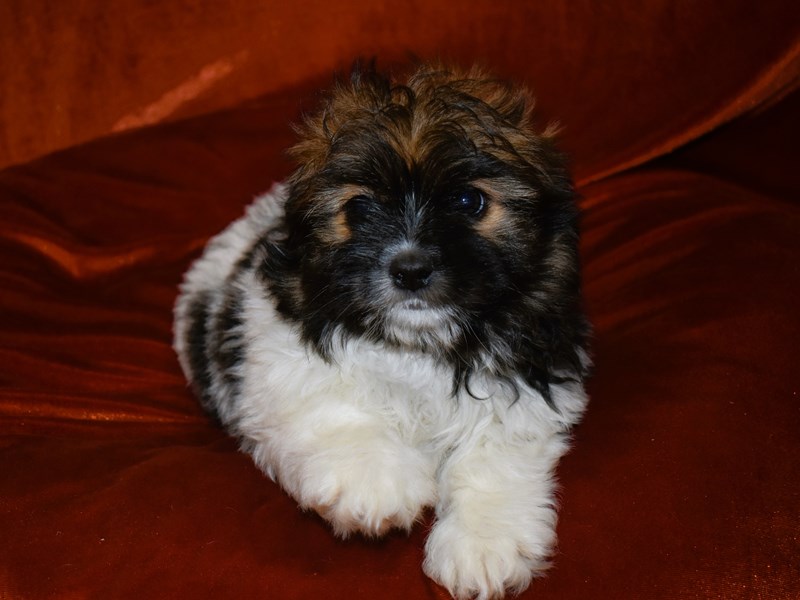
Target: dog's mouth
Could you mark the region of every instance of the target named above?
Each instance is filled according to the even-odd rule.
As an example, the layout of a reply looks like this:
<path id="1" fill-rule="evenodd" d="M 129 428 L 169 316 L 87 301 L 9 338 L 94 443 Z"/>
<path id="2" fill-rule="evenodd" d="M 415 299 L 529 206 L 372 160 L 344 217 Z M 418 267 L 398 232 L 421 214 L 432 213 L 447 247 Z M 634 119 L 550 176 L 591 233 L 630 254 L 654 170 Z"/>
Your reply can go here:
<path id="1" fill-rule="evenodd" d="M 409 299 L 399 303 L 397 307 L 402 310 L 420 311 L 425 310 L 432 310 L 433 308 L 430 303 L 424 300 L 417 298 Z"/>
<path id="2" fill-rule="evenodd" d="M 446 308 L 435 306 L 428 301 L 420 298 L 413 298 L 400 301 L 393 305 L 388 311 L 387 319 L 398 324 L 407 326 L 412 329 L 425 329 L 438 326 L 443 321 L 449 319 L 449 312 Z"/>
<path id="3" fill-rule="evenodd" d="M 387 310 L 385 314 L 384 325 L 385 331 L 388 337 L 404 345 L 415 347 L 429 347 L 433 345 L 441 347 L 449 346 L 457 334 L 457 327 L 453 312 L 450 308 L 434 305 L 424 299 L 413 298 L 400 301 Z"/>

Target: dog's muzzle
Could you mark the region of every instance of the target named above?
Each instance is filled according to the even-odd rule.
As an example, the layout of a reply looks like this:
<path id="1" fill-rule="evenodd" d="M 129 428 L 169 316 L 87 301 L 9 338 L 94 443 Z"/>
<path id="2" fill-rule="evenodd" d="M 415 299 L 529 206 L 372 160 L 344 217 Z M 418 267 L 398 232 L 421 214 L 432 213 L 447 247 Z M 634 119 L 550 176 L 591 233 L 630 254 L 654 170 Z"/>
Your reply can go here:
<path id="1" fill-rule="evenodd" d="M 437 267 L 435 251 L 413 245 L 407 245 L 396 250 L 383 265 L 381 278 L 384 282 L 384 327 L 389 336 L 401 343 L 416 347 L 433 345 L 448 346 L 456 335 L 458 327 L 454 319 L 454 310 L 445 300 L 446 278 L 445 271 Z"/>

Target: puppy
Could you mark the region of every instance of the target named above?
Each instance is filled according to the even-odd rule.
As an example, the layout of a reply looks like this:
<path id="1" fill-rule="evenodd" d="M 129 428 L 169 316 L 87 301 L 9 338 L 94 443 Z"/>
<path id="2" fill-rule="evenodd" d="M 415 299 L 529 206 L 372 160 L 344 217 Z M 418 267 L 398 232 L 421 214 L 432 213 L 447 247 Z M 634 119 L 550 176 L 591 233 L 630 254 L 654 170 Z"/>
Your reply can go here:
<path id="1" fill-rule="evenodd" d="M 581 309 L 578 251 L 578 214 L 568 170 L 553 144 L 551 129 L 537 134 L 531 124 L 532 99 L 526 90 L 501 83 L 479 72 L 422 66 L 402 84 L 367 68 L 355 68 L 349 82 L 337 84 L 320 110 L 298 128 L 300 140 L 290 152 L 299 165 L 289 180 L 256 200 L 245 215 L 212 240 L 185 277 L 175 311 L 175 345 L 182 367 L 207 411 L 217 418 L 265 473 L 279 483 L 305 509 L 316 510 L 342 538 L 355 531 L 375 537 L 395 528 L 408 530 L 427 507 L 435 507 L 435 522 L 426 543 L 424 571 L 457 598 L 488 598 L 523 590 L 546 566 L 555 541 L 554 468 L 568 447 L 569 430 L 580 418 L 587 402 L 582 383 L 589 365 L 586 348 L 588 326 Z"/>

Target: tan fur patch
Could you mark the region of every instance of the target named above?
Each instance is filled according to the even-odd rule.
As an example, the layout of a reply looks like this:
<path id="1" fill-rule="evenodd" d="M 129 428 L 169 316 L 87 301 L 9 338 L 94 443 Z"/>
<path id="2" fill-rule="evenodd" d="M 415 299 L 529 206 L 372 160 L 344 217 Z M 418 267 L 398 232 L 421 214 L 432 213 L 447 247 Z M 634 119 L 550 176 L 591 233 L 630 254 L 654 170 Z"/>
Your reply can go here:
<path id="1" fill-rule="evenodd" d="M 330 228 L 326 229 L 324 237 L 326 242 L 334 244 L 346 242 L 350 238 L 351 232 L 347 222 L 346 215 L 342 212 L 338 212 L 332 217 Z"/>
<path id="2" fill-rule="evenodd" d="M 521 193 L 530 197 L 530 189 L 520 189 L 511 181 L 497 180 L 479 180 L 472 182 L 473 186 L 484 194 L 487 204 L 486 211 L 474 228 L 482 237 L 498 241 L 511 235 L 518 231 L 519 226 L 515 221 L 511 213 L 506 207 L 506 203 L 512 198 L 518 198 Z"/>
<path id="3" fill-rule="evenodd" d="M 324 194 L 318 195 L 314 200 L 316 206 L 309 212 L 314 213 L 318 212 L 328 215 L 330 225 L 320 232 L 320 236 L 323 241 L 330 244 L 338 244 L 346 242 L 350 238 L 351 233 L 345 212 L 345 204 L 352 198 L 361 195 L 368 195 L 372 193 L 369 189 L 355 185 L 346 185 Z"/>

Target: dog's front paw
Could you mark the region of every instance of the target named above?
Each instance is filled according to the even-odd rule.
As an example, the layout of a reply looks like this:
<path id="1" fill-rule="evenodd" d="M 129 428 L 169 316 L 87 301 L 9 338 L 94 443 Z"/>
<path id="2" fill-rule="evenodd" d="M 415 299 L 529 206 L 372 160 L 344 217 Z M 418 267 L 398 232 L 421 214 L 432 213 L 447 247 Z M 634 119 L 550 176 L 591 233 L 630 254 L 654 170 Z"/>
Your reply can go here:
<path id="1" fill-rule="evenodd" d="M 428 576 L 444 587 L 458 600 L 472 599 L 485 600 L 502 597 L 506 592 L 518 593 L 526 589 L 533 577 L 544 572 L 548 566 L 547 557 L 552 539 L 550 535 L 539 544 L 523 531 L 504 530 L 493 531 L 489 525 L 479 532 L 466 529 L 456 516 L 450 515 L 436 523 L 426 543 L 426 555 L 423 569 Z"/>
<path id="2" fill-rule="evenodd" d="M 430 462 L 413 449 L 399 446 L 383 447 L 335 456 L 328 454 L 311 461 L 310 472 L 306 474 L 300 501 L 304 507 L 313 509 L 331 523 L 337 535 L 345 537 L 352 532 L 359 532 L 369 536 L 379 536 L 394 528 L 409 530 L 424 508 L 436 502 L 436 485 Z"/>

